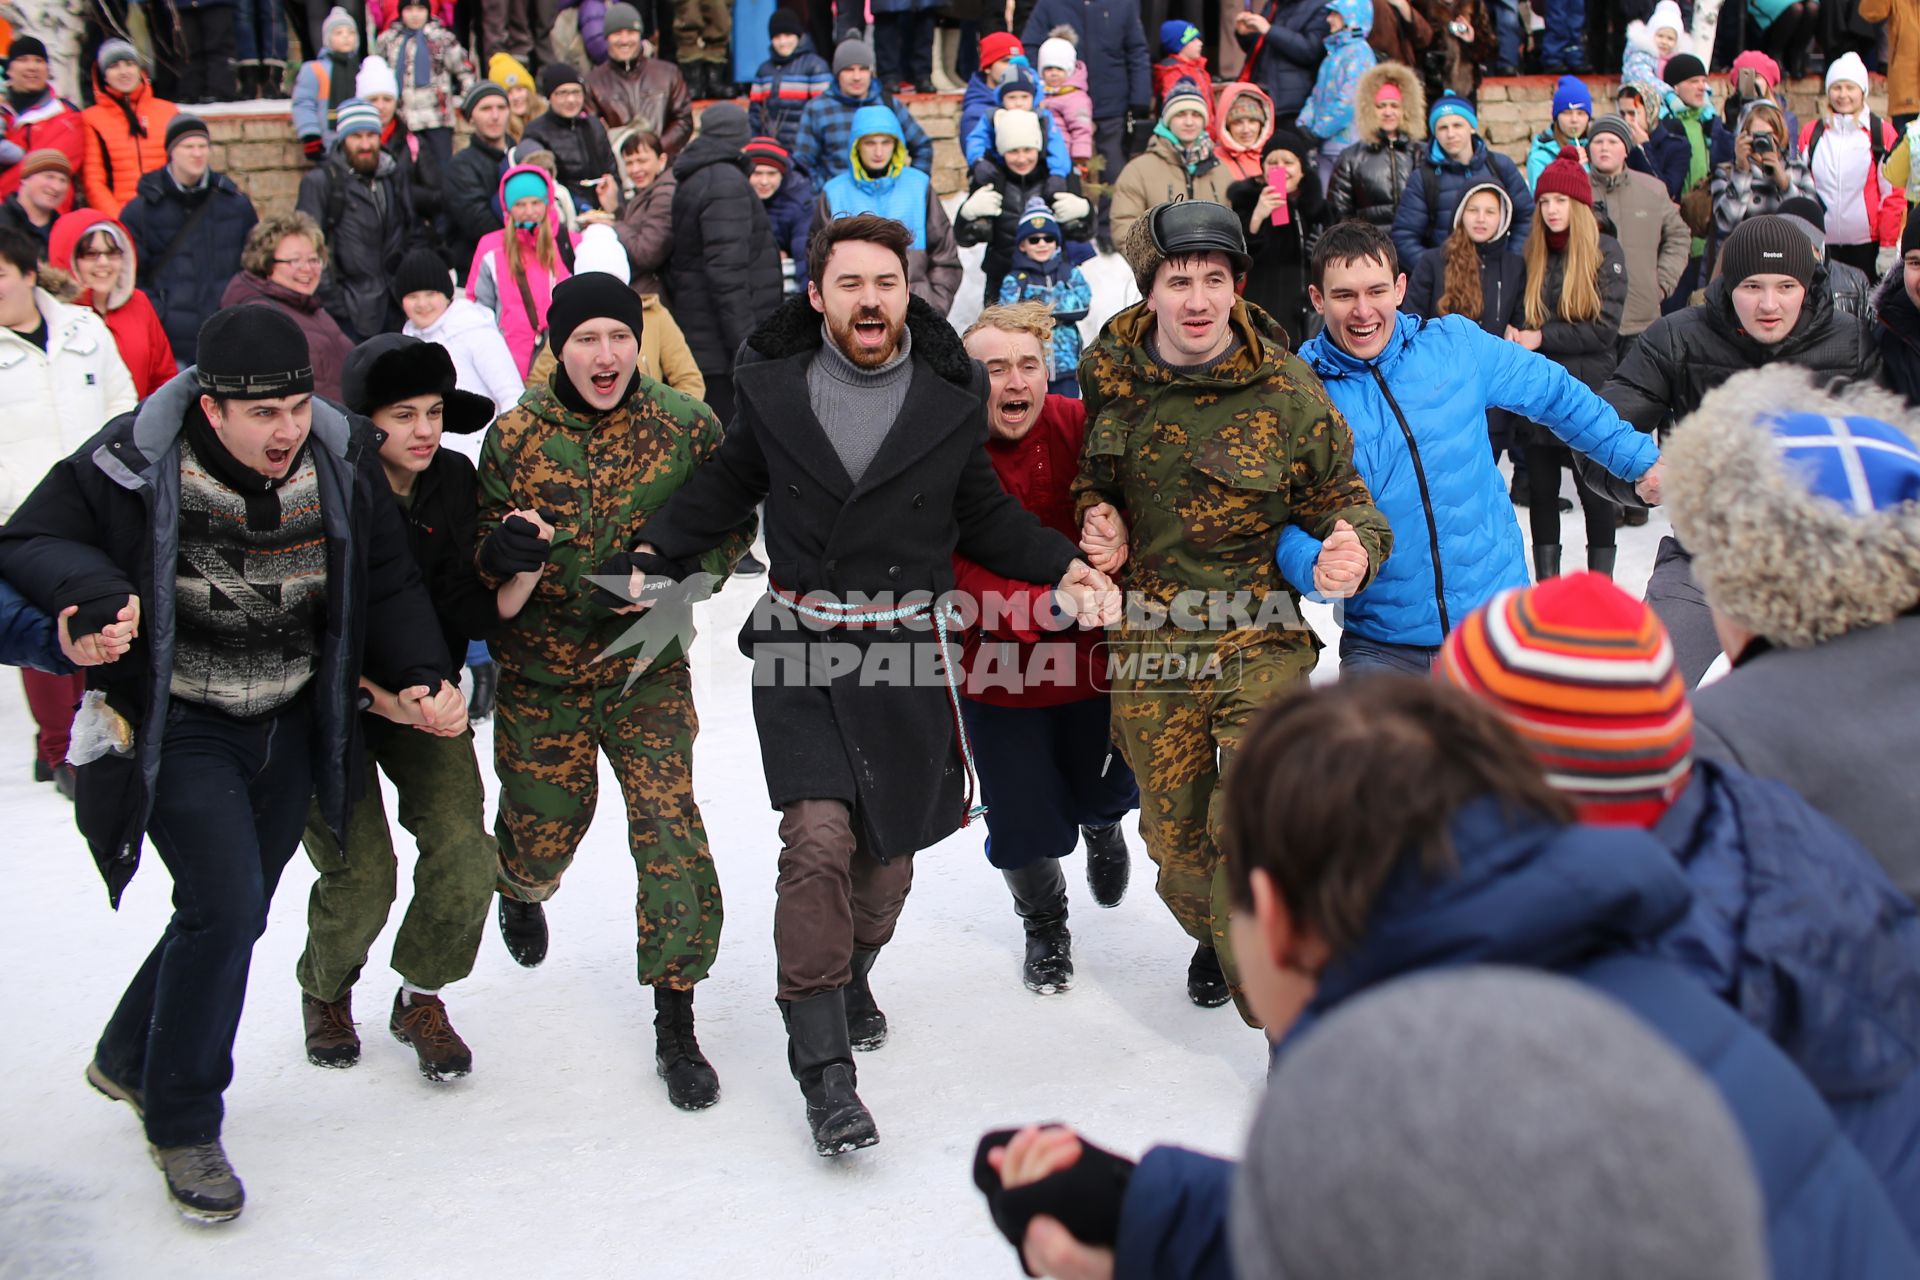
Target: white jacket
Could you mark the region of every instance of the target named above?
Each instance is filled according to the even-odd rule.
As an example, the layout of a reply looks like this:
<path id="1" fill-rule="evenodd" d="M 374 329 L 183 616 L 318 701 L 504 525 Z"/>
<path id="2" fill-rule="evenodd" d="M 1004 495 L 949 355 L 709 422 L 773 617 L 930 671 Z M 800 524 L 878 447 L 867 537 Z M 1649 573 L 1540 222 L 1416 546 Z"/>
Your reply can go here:
<path id="1" fill-rule="evenodd" d="M 456 296 L 448 309 L 432 326 L 422 330 L 409 319 L 402 333 L 444 346 L 455 363 L 458 389 L 487 396 L 495 405 L 497 414 L 518 403 L 525 386 L 493 312 L 468 298 Z M 485 434 L 478 432 L 463 437 L 447 436 L 443 442 L 475 459 Z"/>
<path id="2" fill-rule="evenodd" d="M 104 322 L 89 308 L 66 305 L 36 287 L 35 299 L 48 327 L 47 351 L 43 351 L 25 336 L 0 325 L 0 520 L 8 519 L 54 463 L 72 454 L 113 417 L 133 409 L 138 401 L 132 379 Z"/>

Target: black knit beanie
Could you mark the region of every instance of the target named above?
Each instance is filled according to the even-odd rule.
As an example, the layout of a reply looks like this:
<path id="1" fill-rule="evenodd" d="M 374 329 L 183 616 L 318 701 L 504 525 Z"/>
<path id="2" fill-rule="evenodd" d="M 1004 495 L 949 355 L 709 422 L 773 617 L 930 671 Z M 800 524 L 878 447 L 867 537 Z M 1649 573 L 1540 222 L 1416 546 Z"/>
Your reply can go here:
<path id="1" fill-rule="evenodd" d="M 1907 219 L 1901 242 L 1901 251 L 1903 256 L 1920 248 L 1920 217 L 1910 215 Z"/>
<path id="2" fill-rule="evenodd" d="M 199 328 L 197 381 L 205 393 L 228 399 L 252 400 L 277 398 L 313 392 L 315 384 L 308 339 L 290 315 L 278 307 L 255 303 L 222 308 Z"/>
<path id="3" fill-rule="evenodd" d="M 798 36 L 804 34 L 804 27 L 798 13 L 788 8 L 778 8 L 771 16 L 768 23 L 768 33 L 769 37 L 787 34 Z"/>
<path id="4" fill-rule="evenodd" d="M 434 252 L 424 249 L 415 249 L 406 254 L 392 275 L 391 290 L 396 300 L 402 300 L 413 292 L 436 291 L 451 298 L 455 295 L 450 272 L 444 261 Z"/>
<path id="5" fill-rule="evenodd" d="M 1791 276 L 1804 287 L 1811 282 L 1817 264 L 1812 244 L 1805 233 L 1780 215 L 1753 215 L 1739 223 L 1725 240 L 1721 253 L 1721 275 L 1733 288 L 1752 275 L 1773 274 Z"/>
<path id="6" fill-rule="evenodd" d="M 569 278 L 554 288 L 548 312 L 548 331 L 551 348 L 558 357 L 576 327 L 590 319 L 609 318 L 625 323 L 638 339 L 642 336 L 644 324 L 640 299 L 631 287 L 616 277 L 600 272 L 586 272 Z"/>

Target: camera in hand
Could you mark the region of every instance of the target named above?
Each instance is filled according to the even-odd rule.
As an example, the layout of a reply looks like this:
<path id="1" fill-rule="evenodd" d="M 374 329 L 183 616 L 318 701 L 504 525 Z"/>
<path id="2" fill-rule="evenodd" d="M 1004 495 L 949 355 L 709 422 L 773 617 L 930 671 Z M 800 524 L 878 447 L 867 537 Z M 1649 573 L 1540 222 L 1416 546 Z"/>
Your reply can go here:
<path id="1" fill-rule="evenodd" d="M 1776 148 L 1776 143 L 1771 133 L 1755 133 L 1750 136 L 1750 150 L 1756 154 L 1773 153 Z"/>

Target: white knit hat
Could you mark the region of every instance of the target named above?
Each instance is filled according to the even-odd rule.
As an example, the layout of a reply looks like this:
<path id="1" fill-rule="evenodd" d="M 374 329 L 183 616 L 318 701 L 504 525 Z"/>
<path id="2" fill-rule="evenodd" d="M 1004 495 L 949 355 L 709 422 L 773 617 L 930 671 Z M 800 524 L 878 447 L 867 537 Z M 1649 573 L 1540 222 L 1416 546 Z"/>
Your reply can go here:
<path id="1" fill-rule="evenodd" d="M 399 93 L 397 81 L 394 71 L 385 59 L 378 55 L 370 55 L 361 62 L 355 81 L 355 96 L 365 100 L 381 94 L 398 99 Z"/>
<path id="2" fill-rule="evenodd" d="M 1018 110 L 1000 109 L 995 112 L 994 119 L 995 146 L 1002 156 L 1016 149 L 1039 149 L 1042 145 L 1042 134 L 1038 117 L 1030 110 Z"/>
<path id="3" fill-rule="evenodd" d="M 604 225 L 589 225 L 583 229 L 574 251 L 574 274 L 598 272 L 613 276 L 624 283 L 631 284 L 631 266 L 626 250 L 612 227 Z"/>
<path id="4" fill-rule="evenodd" d="M 1837 81 L 1847 81 L 1859 86 L 1863 92 L 1868 88 L 1870 78 L 1866 66 L 1858 53 L 1849 51 L 1830 63 L 1825 76 L 1825 87 L 1829 90 Z"/>
<path id="5" fill-rule="evenodd" d="M 1038 67 L 1043 70 L 1053 66 L 1071 72 L 1075 67 L 1077 60 L 1077 50 L 1071 42 L 1062 38 L 1054 37 L 1042 42 L 1038 52 Z"/>

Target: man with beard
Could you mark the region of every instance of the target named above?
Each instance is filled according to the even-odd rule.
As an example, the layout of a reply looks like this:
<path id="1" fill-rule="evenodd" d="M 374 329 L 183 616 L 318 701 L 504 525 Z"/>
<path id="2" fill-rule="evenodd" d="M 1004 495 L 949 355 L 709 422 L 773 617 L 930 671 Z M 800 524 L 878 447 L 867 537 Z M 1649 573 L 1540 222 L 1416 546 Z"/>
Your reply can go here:
<path id="1" fill-rule="evenodd" d="M 1025 512 L 1000 486 L 984 452 L 986 380 L 941 316 L 909 293 L 909 234 L 901 223 L 864 213 L 828 222 L 810 240 L 807 296 L 789 300 L 749 337 L 735 370 L 739 409 L 718 452 L 640 531 L 639 555 L 683 562 L 713 547 L 765 500 L 770 589 L 742 631 L 741 648 L 755 659 L 754 706 L 770 800 L 782 813 L 775 930 L 779 1005 L 788 1025 L 790 1066 L 804 1094 L 816 1152 L 831 1156 L 878 1142 L 874 1121 L 855 1091 L 854 1041 L 877 1046 L 886 1033 L 866 980 L 876 955 L 891 938 L 911 883 L 914 853 L 941 840 L 973 816 L 971 747 L 957 716 L 959 699 L 947 641 L 956 621 L 938 597 L 953 587 L 952 552 L 1019 582 L 1053 582 L 1079 621 L 1104 624 L 1119 611 L 1110 582 L 1077 558 L 1072 543 Z"/>
<path id="2" fill-rule="evenodd" d="M 349 335 L 359 340 L 400 329 L 405 320 L 389 289 L 392 273 L 408 248 L 424 243 L 407 178 L 381 144 L 382 122 L 374 105 L 356 98 L 341 104 L 335 138 L 326 162 L 302 177 L 296 207 L 320 224 L 331 252 L 320 290 L 326 309 Z"/>
<path id="3" fill-rule="evenodd" d="M 1119 822 L 1139 801 L 1132 773 L 1113 746 L 1105 684 L 1104 631 L 1075 627 L 1074 611 L 1057 598 L 1052 586 L 1010 581 L 958 555 L 953 566 L 958 589 L 976 602 L 1001 601 L 1005 612 L 969 632 L 963 665 L 967 672 L 962 709 L 987 804 L 987 860 L 1002 871 L 1027 934 L 1022 981 L 1039 995 L 1067 990 L 1073 978 L 1066 881 L 1059 860 L 1085 838 L 1089 889 L 1101 907 L 1117 906 L 1128 884 L 1129 854 Z M 1067 536 L 1077 536 L 1070 488 L 1085 437 L 1086 412 L 1079 399 L 1046 394 L 1054 320 L 1044 302 L 988 307 L 963 336 L 969 355 L 984 365 L 989 381 L 987 454 L 1004 488 L 1046 525 Z"/>

